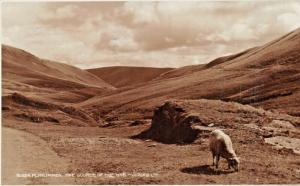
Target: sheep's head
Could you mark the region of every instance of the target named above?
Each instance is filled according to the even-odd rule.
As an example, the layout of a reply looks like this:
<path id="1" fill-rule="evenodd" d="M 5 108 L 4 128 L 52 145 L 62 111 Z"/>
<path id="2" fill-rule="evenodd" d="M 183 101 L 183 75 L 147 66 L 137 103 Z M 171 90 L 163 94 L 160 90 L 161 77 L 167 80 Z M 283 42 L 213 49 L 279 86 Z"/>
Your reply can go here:
<path id="1" fill-rule="evenodd" d="M 234 168 L 235 171 L 238 171 L 239 170 L 239 166 L 240 162 L 238 157 L 232 157 L 234 158 L 229 158 L 228 161 L 230 167 Z"/>

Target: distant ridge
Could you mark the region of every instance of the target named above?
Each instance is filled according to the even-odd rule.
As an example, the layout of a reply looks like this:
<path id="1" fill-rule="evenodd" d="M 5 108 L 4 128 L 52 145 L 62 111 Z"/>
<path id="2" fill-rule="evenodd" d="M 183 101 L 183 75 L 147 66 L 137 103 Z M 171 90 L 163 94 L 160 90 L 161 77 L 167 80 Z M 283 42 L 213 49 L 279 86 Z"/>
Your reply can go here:
<path id="1" fill-rule="evenodd" d="M 101 68 L 89 69 L 87 71 L 97 76 L 107 82 L 116 87 L 122 87 L 140 84 L 140 83 L 144 83 L 152 80 L 156 78 L 161 74 L 171 70 L 174 68 L 163 68 L 141 67 L 119 66 L 113 66 L 111 67 L 105 67 Z"/>

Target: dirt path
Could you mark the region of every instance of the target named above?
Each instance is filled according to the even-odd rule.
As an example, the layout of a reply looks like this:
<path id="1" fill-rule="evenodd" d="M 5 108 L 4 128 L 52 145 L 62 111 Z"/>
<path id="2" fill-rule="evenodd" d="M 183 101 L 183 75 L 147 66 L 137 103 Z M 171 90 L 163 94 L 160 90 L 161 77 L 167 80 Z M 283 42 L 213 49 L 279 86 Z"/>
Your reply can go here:
<path id="1" fill-rule="evenodd" d="M 38 137 L 29 133 L 14 129 L 3 127 L 2 130 L 3 141 L 2 152 L 2 184 L 49 184 L 68 183 L 72 183 L 73 179 L 64 177 L 56 177 L 60 174 L 66 174 L 68 167 L 68 161 L 65 159 L 58 156 L 48 145 L 45 141 Z M 20 173 L 21 174 L 27 177 L 20 177 Z M 53 174 L 47 176 L 42 174 Z M 33 175 L 35 174 L 41 174 L 39 175 Z"/>

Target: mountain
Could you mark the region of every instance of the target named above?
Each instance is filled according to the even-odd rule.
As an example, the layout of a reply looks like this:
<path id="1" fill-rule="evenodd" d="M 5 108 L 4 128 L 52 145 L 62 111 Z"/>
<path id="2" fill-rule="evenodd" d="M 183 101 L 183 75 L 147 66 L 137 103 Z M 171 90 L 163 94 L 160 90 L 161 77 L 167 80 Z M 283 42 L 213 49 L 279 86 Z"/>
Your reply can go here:
<path id="1" fill-rule="evenodd" d="M 99 118 L 93 118 L 84 110 L 71 106 L 75 103 L 81 102 L 96 95 L 106 94 L 116 89 L 112 86 L 96 76 L 86 71 L 66 64 L 42 59 L 35 56 L 23 50 L 8 46 L 2 44 L 2 88 L 3 92 L 2 97 L 2 103 L 3 117 L 9 119 L 34 122 L 34 123 L 49 122 L 53 124 L 79 126 L 99 126 L 103 121 Z"/>
<path id="2" fill-rule="evenodd" d="M 26 109 L 33 107 L 30 113 L 25 113 L 27 118 L 35 118 L 35 110 L 41 109 L 36 105 L 47 103 L 56 104 L 50 108 L 51 112 L 63 111 L 70 110 L 75 113 L 83 113 L 84 118 L 93 118 L 96 123 L 103 120 L 110 121 L 125 120 L 130 121 L 141 119 L 148 119 L 152 117 L 154 108 L 171 99 L 184 99 L 197 100 L 201 99 L 220 100 L 228 102 L 236 102 L 281 113 L 285 113 L 295 116 L 300 116 L 300 28 L 288 34 L 261 46 L 256 47 L 228 56 L 218 58 L 207 64 L 190 66 L 174 69 L 164 69 L 133 67 L 111 67 L 86 71 L 68 65 L 41 59 L 22 50 L 7 46 L 2 46 L 3 62 L 3 90 L 4 100 L 13 108 L 18 107 Z M 110 83 L 120 88 L 115 88 L 97 76 L 108 77 Z M 64 110 L 64 103 L 73 108 Z M 42 115 L 42 119 L 49 116 Z M 24 113 L 13 113 L 19 115 Z M 92 71 L 98 75 L 90 73 Z"/>
<path id="3" fill-rule="evenodd" d="M 114 66 L 112 67 L 105 67 L 101 68 L 89 69 L 87 71 L 95 75 L 114 86 L 119 88 L 120 87 L 135 85 L 147 82 L 152 80 L 164 73 L 169 71 L 173 69 L 171 68 L 162 68 L 140 67 L 118 66 Z"/>
<path id="4" fill-rule="evenodd" d="M 110 95 L 102 96 L 97 96 L 78 104 L 96 113 L 101 112 L 108 113 L 114 116 L 122 117 L 126 118 L 128 111 L 136 111 L 135 117 L 150 117 L 155 106 L 162 104 L 165 100 L 173 98 L 182 99 L 215 99 L 227 101 L 233 101 L 254 106 L 298 116 L 300 116 L 300 28 L 282 37 L 261 46 L 249 49 L 234 55 L 219 58 L 205 65 L 184 67 L 173 70 L 174 75 L 168 76 L 172 71 L 167 72 L 156 79 L 145 84 L 115 92 Z M 101 109 L 98 105 L 102 105 Z"/>
<path id="5" fill-rule="evenodd" d="M 55 101 L 61 101 L 72 102 L 81 101 L 101 92 L 115 89 L 112 85 L 108 84 L 98 77 L 84 70 L 65 64 L 39 58 L 23 50 L 12 47 L 6 45 L 2 45 L 2 63 L 3 77 L 2 81 L 3 85 L 3 95 L 9 95 L 14 92 L 18 92 L 26 95 L 37 96 L 44 98 L 46 97 Z"/>

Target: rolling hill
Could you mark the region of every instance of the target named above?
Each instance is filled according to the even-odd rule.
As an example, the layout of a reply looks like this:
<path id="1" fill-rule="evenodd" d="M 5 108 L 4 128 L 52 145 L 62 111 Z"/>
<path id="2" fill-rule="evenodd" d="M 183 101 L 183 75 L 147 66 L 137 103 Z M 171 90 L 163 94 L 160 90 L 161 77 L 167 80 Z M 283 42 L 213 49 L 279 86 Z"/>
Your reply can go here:
<path id="1" fill-rule="evenodd" d="M 288 34 L 261 46 L 252 48 L 233 55 L 218 58 L 207 64 L 190 66 L 174 69 L 164 69 L 133 67 L 111 67 L 86 71 L 65 64 L 44 60 L 22 50 L 4 45 L 2 49 L 3 57 L 3 96 L 18 95 L 24 100 L 32 100 L 32 102 L 43 102 L 56 104 L 55 108 L 61 108 L 61 104 L 69 104 L 75 112 L 82 112 L 97 121 L 104 119 L 108 121 L 117 120 L 125 120 L 148 119 L 152 117 L 154 107 L 158 106 L 170 99 L 207 99 L 237 102 L 243 104 L 247 104 L 276 112 L 285 113 L 299 117 L 300 95 L 300 28 Z M 14 106 L 16 102 L 14 97 L 7 97 L 7 101 Z M 100 78 L 102 74 L 112 84 L 119 88 L 115 88 Z"/>
<path id="2" fill-rule="evenodd" d="M 30 96 L 38 96 L 43 99 L 48 98 L 54 101 L 71 102 L 81 101 L 101 92 L 115 89 L 114 87 L 96 76 L 84 70 L 65 64 L 47 60 L 41 59 L 23 50 L 8 46 L 2 44 L 2 60 L 3 80 L 2 78 L 3 86 L 3 95 L 10 95 L 14 92 L 18 92 Z"/>
<path id="3" fill-rule="evenodd" d="M 162 74 L 168 71 L 172 70 L 172 68 L 162 68 L 140 67 L 118 66 L 115 66 L 111 67 L 105 67 L 101 68 L 89 69 L 87 71 L 99 77 L 105 81 L 116 87 L 121 87 L 135 85 L 147 82 L 152 80 L 156 78 Z"/>
<path id="4" fill-rule="evenodd" d="M 300 105 L 300 28 L 288 34 L 261 46 L 249 49 L 235 55 L 228 56 L 219 58 L 205 65 L 185 67 L 173 70 L 178 75 L 164 78 L 164 75 L 157 79 L 142 85 L 121 91 L 116 92 L 106 96 L 96 96 L 77 105 L 95 112 L 100 112 L 109 113 L 114 116 L 123 117 L 130 117 L 125 113 L 136 111 L 136 117 L 148 117 L 152 115 L 152 109 L 166 100 L 171 98 L 186 99 L 214 99 L 228 101 L 233 101 L 267 109 L 271 109 L 297 116 L 300 115 L 299 107 Z M 102 105 L 101 109 L 98 105 Z M 187 67 L 190 70 L 186 71 Z M 169 71 L 165 75 L 171 72 Z"/>

